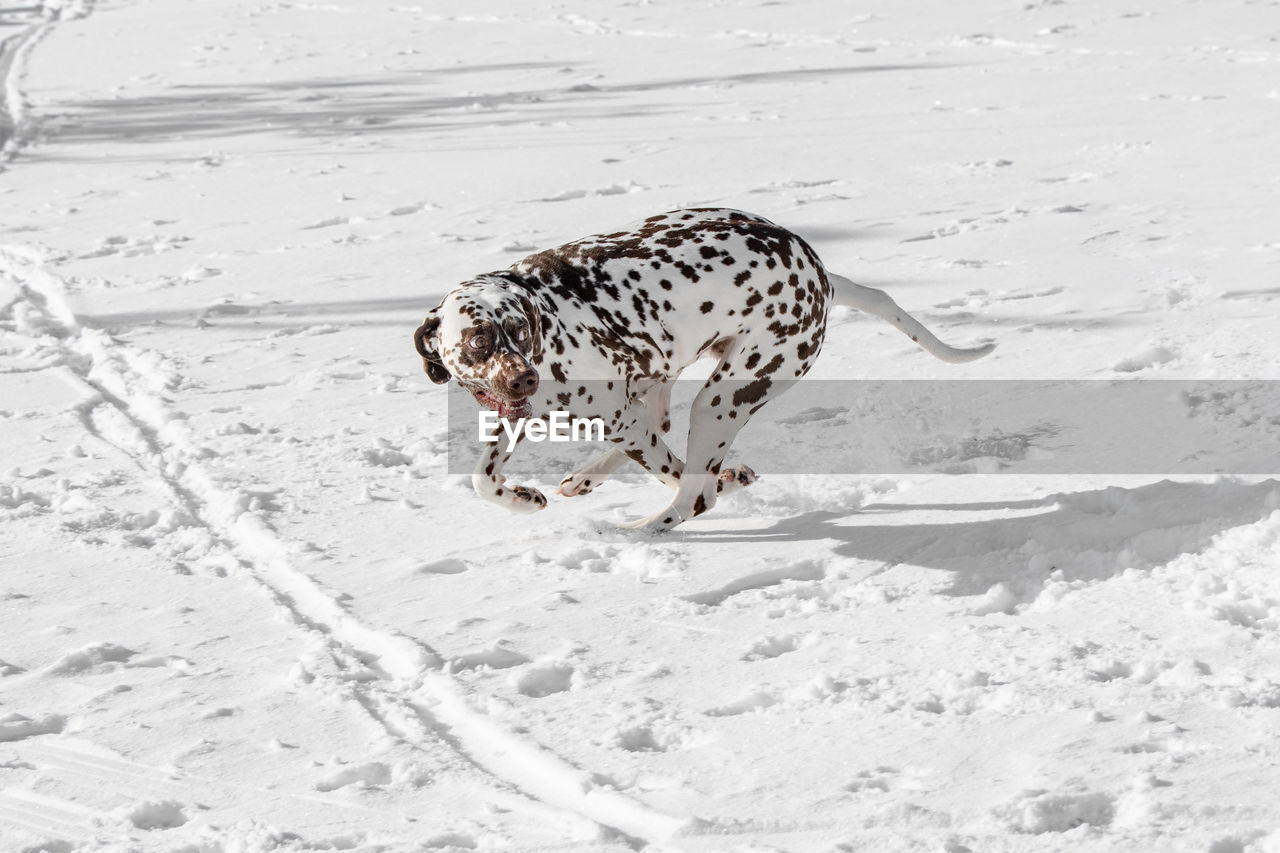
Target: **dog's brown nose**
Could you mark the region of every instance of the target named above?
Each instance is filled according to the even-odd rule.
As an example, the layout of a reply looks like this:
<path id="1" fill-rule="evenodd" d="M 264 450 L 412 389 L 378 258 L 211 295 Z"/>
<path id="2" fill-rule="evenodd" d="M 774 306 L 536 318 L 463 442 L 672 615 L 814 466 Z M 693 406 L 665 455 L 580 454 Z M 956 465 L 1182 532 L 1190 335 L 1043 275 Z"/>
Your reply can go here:
<path id="1" fill-rule="evenodd" d="M 511 388 L 513 393 L 521 397 L 527 397 L 533 394 L 537 390 L 539 383 L 539 377 L 536 371 L 532 369 L 528 369 L 515 377 L 511 382 Z"/>

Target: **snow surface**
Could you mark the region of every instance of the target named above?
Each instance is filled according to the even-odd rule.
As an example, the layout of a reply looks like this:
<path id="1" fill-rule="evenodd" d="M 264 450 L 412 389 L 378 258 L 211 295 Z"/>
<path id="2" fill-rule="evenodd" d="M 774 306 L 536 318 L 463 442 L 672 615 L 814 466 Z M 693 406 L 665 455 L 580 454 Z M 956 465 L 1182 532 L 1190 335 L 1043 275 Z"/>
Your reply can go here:
<path id="1" fill-rule="evenodd" d="M 839 313 L 813 378 L 1278 378 L 1280 4 L 1250 0 L 977 0 L 973 3 L 671 0 L 545 3 L 46 0 L 41 7 L 0 7 L 6 151 L 0 203 L 0 849 L 36 851 L 521 850 L 803 851 L 1280 850 L 1280 490 L 1275 479 L 1054 476 L 768 477 L 663 539 L 624 534 L 615 525 L 658 509 L 666 490 L 637 470 L 529 518 L 504 514 L 446 471 L 444 388 L 429 384 L 409 340 L 414 327 L 452 284 L 533 251 L 687 203 L 755 210 L 806 235 L 833 269 L 886 290 L 951 343 L 999 339 L 995 355 L 968 366 L 941 365 L 875 318 Z M 522 452 L 509 471 L 548 493 L 561 476 Z"/>

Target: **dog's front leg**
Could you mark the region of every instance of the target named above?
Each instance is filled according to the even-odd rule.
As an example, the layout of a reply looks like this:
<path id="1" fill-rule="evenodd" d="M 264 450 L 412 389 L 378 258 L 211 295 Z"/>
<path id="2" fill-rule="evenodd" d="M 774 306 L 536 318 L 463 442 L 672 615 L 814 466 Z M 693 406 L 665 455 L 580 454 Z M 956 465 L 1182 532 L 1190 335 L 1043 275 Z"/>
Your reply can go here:
<path id="1" fill-rule="evenodd" d="M 547 500 L 541 492 L 531 487 L 506 485 L 502 470 L 514 451 L 515 447 L 523 437 L 522 432 L 513 446 L 501 441 L 487 444 L 472 476 L 473 488 L 480 497 L 521 514 L 531 514 L 547 507 Z"/>
<path id="2" fill-rule="evenodd" d="M 628 460 L 628 456 L 621 450 L 615 449 L 603 453 L 565 477 L 561 482 L 557 491 L 564 496 L 570 497 L 587 494 L 602 483 Z M 647 436 L 651 433 L 665 434 L 670 431 L 671 423 L 669 413 L 672 381 L 664 381 L 655 385 L 646 392 L 643 399 L 643 410 L 647 416 L 650 432 L 641 434 L 639 440 L 642 446 L 651 446 Z M 615 428 L 621 431 L 634 433 L 634 428 L 621 425 Z M 627 407 L 629 415 L 634 408 L 633 404 Z M 667 481 L 673 489 L 678 483 Z M 663 463 L 659 460 L 655 465 L 660 469 Z"/>

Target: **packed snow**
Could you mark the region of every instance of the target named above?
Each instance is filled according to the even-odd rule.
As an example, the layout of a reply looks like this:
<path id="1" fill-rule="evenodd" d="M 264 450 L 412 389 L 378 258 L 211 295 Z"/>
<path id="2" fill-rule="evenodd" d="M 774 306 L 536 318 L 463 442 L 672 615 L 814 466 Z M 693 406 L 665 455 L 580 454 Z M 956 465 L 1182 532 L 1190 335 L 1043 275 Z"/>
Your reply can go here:
<path id="1" fill-rule="evenodd" d="M 972 3 L 717 0 L 545 3 L 46 0 L 0 8 L 0 450 L 0 849 L 19 851 L 625 851 L 1280 851 L 1280 484 L 1273 469 L 1218 476 L 999 473 L 772 474 L 660 538 L 620 528 L 666 503 L 666 488 L 633 466 L 590 494 L 520 517 L 478 499 L 448 464 L 447 390 L 425 377 L 410 335 L 450 286 L 539 250 L 688 204 L 749 209 L 803 234 L 832 269 L 887 292 L 951 344 L 998 340 L 994 355 L 967 365 L 942 365 L 877 318 L 837 310 L 812 379 L 1279 379 L 1280 5 L 1252 0 L 978 0 Z M 551 495 L 562 474 L 522 447 L 507 472 Z M 821 406 L 786 426 L 795 444 L 832 423 Z"/>

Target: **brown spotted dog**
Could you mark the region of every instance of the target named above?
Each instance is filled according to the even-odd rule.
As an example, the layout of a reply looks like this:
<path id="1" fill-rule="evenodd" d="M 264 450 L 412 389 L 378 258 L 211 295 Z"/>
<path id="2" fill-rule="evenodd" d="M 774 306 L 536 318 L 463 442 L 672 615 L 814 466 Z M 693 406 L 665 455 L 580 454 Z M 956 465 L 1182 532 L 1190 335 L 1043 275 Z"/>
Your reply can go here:
<path id="1" fill-rule="evenodd" d="M 887 295 L 827 271 L 806 241 L 760 216 L 729 209 L 687 209 L 650 217 L 632 228 L 580 240 L 527 257 L 506 270 L 479 276 L 454 288 L 414 333 L 415 345 L 430 379 L 441 384 L 453 377 L 483 405 L 510 419 L 566 411 L 578 418 L 603 418 L 612 448 L 565 478 L 557 489 L 563 496 L 585 495 L 631 458 L 675 491 L 667 508 L 631 525 L 664 531 L 713 507 L 718 497 L 754 482 L 755 475 L 746 465 L 722 468 L 726 453 L 753 413 L 807 372 L 821 349 L 831 305 L 849 305 L 886 319 L 942 361 L 965 362 L 987 355 L 995 344 L 961 350 L 942 343 Z M 502 441 L 486 446 L 472 480 L 478 495 L 522 514 L 542 510 L 548 501 L 537 489 L 507 484 L 501 471 L 512 453 Z M 671 428 L 668 413 L 671 384 L 685 367 L 707 355 L 719 362 L 692 403 L 686 457 L 680 460 L 661 437 Z"/>

